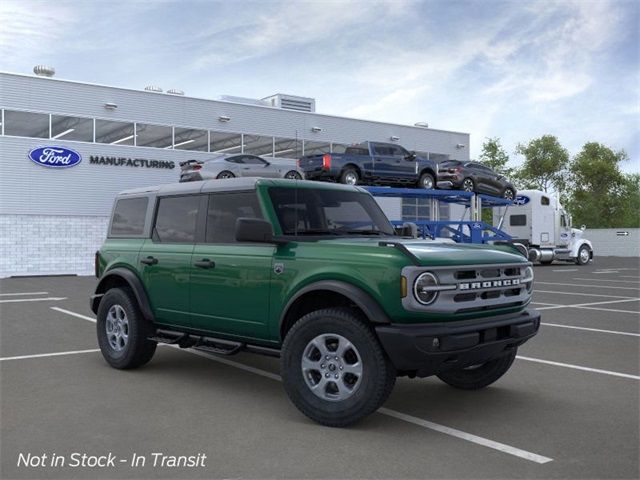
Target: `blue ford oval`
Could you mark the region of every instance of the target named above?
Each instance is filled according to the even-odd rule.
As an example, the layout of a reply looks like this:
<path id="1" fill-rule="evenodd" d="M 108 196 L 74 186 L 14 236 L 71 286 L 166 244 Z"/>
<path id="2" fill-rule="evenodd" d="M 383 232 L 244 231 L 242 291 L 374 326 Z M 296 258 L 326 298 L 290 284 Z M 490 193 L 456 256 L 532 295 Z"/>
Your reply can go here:
<path id="1" fill-rule="evenodd" d="M 30 160 L 39 165 L 52 168 L 67 168 L 72 167 L 78 164 L 82 161 L 81 155 L 77 152 L 67 148 L 55 146 L 46 146 L 44 147 L 39 147 L 31 150 L 28 155 Z"/>

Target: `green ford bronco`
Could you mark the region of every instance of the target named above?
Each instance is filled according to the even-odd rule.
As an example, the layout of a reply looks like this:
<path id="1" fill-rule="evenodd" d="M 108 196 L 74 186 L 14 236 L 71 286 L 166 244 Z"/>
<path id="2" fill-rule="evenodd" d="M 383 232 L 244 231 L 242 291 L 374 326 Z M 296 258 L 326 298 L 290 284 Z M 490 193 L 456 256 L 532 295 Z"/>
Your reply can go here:
<path id="1" fill-rule="evenodd" d="M 370 193 L 358 187 L 305 181 L 239 178 L 166 185 L 125 191 L 116 197 L 107 238 L 96 257 L 96 273 L 100 279 L 90 306 L 97 315 L 97 335 L 102 354 L 111 366 L 121 369 L 140 367 L 151 359 L 159 342 L 226 355 L 245 350 L 280 357 L 283 386 L 295 406 L 311 419 L 329 426 L 347 426 L 374 412 L 386 401 L 398 376 L 421 377 L 435 375 L 448 384 L 461 389 L 478 389 L 493 383 L 512 366 L 518 347 L 537 333 L 541 319 L 535 310 L 527 310 L 533 286 L 533 268 L 513 246 L 459 245 L 445 241 L 420 240 L 403 236 L 406 230 L 396 232 Z"/>

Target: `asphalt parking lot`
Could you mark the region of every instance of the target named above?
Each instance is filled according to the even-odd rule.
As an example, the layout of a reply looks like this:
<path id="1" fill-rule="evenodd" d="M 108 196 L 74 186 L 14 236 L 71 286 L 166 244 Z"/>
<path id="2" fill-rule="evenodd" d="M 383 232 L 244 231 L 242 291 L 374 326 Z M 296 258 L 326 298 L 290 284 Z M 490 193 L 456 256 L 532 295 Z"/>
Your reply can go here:
<path id="1" fill-rule="evenodd" d="M 97 348 L 93 313 L 88 309 L 88 298 L 96 282 L 92 277 L 11 278 L 0 281 L 0 357 L 1 478 L 13 478 L 639 478 L 640 295 L 639 259 L 602 257 L 586 267 L 564 264 L 536 267 L 534 306 L 544 314 L 540 334 L 520 349 L 518 359 L 504 379 L 484 390 L 473 392 L 455 390 L 434 378 L 415 380 L 401 378 L 384 408 L 357 426 L 346 429 L 323 428 L 304 417 L 289 402 L 279 382 L 277 359 L 246 354 L 223 358 L 161 346 L 148 366 L 134 371 L 117 371 L 107 366 Z M 69 459 L 73 453 L 116 456 L 115 467 L 71 467 Z M 199 464 L 189 467 L 153 466 L 154 454 L 197 456 Z M 45 466 L 17 466 L 22 453 L 34 465 L 46 453 Z M 66 458 L 66 466 L 50 466 L 55 456 Z M 146 459 L 145 467 L 134 465 L 133 454 Z"/>

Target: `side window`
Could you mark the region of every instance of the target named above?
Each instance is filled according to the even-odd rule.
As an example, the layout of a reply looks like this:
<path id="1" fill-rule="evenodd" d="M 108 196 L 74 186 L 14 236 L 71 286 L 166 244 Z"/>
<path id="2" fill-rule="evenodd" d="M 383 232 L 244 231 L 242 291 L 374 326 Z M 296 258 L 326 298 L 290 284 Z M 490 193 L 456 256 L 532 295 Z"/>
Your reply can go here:
<path id="1" fill-rule="evenodd" d="M 196 225 L 200 196 L 196 195 L 190 195 L 188 196 L 165 197 L 159 200 L 154 231 L 154 240 L 164 243 L 193 243 L 195 239 Z"/>
<path id="2" fill-rule="evenodd" d="M 379 144 L 373 144 L 374 150 L 376 155 L 391 155 L 393 154 L 392 149 L 385 145 Z"/>
<path id="3" fill-rule="evenodd" d="M 240 164 L 244 163 L 243 158 L 245 157 L 239 156 L 234 156 L 236 157 L 232 157 L 226 158 L 226 161 L 232 163 Z"/>
<path id="4" fill-rule="evenodd" d="M 255 191 L 244 192 L 217 194 L 213 194 L 209 196 L 206 231 L 206 243 L 235 243 L 235 232 L 236 220 L 241 217 L 248 218 L 263 218 Z"/>
<path id="5" fill-rule="evenodd" d="M 510 226 L 526 226 L 526 215 L 522 214 L 518 215 L 511 215 L 510 218 Z"/>
<path id="6" fill-rule="evenodd" d="M 141 197 L 137 198 L 119 199 L 116 204 L 110 231 L 110 235 L 140 235 L 143 233 L 148 202 L 148 197 Z"/>
<path id="7" fill-rule="evenodd" d="M 242 164 L 243 163 L 247 164 L 262 165 L 266 164 L 266 162 L 262 159 L 256 156 L 245 156 L 244 155 Z"/>
<path id="8" fill-rule="evenodd" d="M 550 201 L 549 197 L 543 196 L 541 198 L 541 205 L 546 206 L 550 205 Z"/>

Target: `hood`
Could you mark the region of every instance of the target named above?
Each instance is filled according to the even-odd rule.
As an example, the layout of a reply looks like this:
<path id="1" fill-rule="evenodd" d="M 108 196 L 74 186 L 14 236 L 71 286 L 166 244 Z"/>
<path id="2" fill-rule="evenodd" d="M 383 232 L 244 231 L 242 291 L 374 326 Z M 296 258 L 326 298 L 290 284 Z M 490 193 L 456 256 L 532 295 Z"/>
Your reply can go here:
<path id="1" fill-rule="evenodd" d="M 380 242 L 390 242 L 403 244 L 411 254 L 416 257 L 422 266 L 440 266 L 473 265 L 511 263 L 525 263 L 529 261 L 508 245 L 491 245 L 459 244 L 445 241 L 404 239 L 395 237 L 357 238 L 344 238 L 321 241 L 326 242 L 380 248 L 392 248 L 391 246 L 385 247 L 378 246 Z"/>

